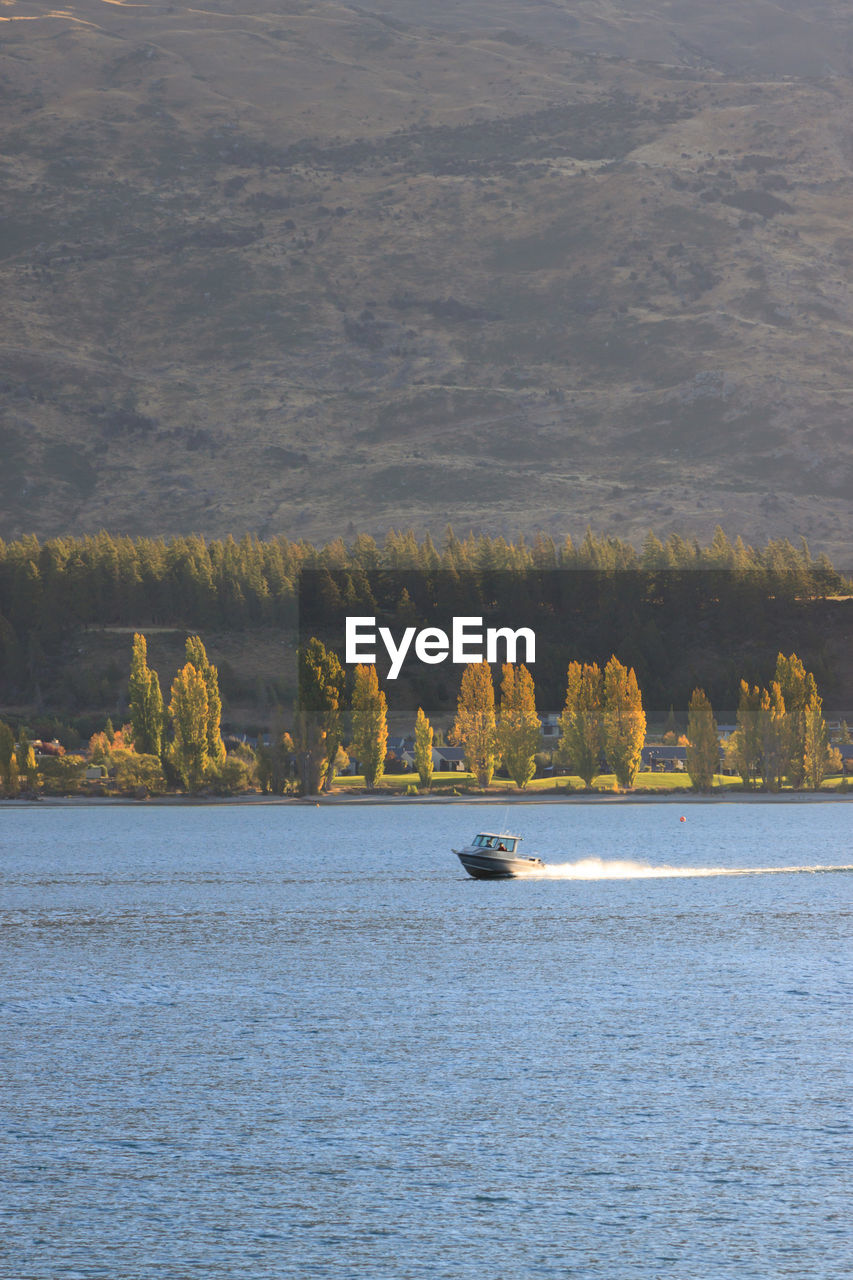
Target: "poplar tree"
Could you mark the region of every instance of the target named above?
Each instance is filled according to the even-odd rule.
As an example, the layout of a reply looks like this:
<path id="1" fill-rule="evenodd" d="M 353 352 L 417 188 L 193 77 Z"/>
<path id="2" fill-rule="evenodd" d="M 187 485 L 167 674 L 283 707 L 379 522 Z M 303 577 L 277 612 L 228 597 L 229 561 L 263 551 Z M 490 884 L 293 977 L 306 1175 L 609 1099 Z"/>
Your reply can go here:
<path id="1" fill-rule="evenodd" d="M 741 680 L 739 688 L 739 700 L 737 712 L 737 727 L 733 736 L 733 760 L 745 787 L 754 788 L 761 763 L 761 742 L 759 728 L 759 715 L 761 699 L 761 690 L 756 686 L 749 686 L 745 680 Z"/>
<path id="2" fill-rule="evenodd" d="M 221 734 L 221 713 L 222 707 L 217 668 L 208 659 L 204 645 L 198 635 L 186 638 L 186 654 L 187 662 L 191 663 L 203 678 L 207 694 L 207 710 L 206 731 L 208 756 L 211 762 L 218 763 L 224 761 L 226 753 Z"/>
<path id="3" fill-rule="evenodd" d="M 519 788 L 524 789 L 535 774 L 535 755 L 540 743 L 541 729 L 539 718 L 536 711 L 534 681 L 526 665 L 505 664 L 503 668 L 498 736 L 498 746 L 504 766 Z"/>
<path id="4" fill-rule="evenodd" d="M 210 763 L 208 747 L 208 710 L 207 687 L 203 674 L 189 661 L 176 675 L 171 687 L 171 700 L 168 712 L 173 722 L 174 736 L 168 755 L 172 763 L 187 788 L 195 788 L 202 782 Z"/>
<path id="5" fill-rule="evenodd" d="M 356 666 L 352 702 L 352 750 L 360 764 L 368 790 L 373 790 L 382 777 L 387 749 L 387 706 L 385 693 L 380 689 L 376 667 L 372 664 Z"/>
<path id="6" fill-rule="evenodd" d="M 565 706 L 559 720 L 561 735 L 558 756 L 562 765 L 578 774 L 588 789 L 599 772 L 602 746 L 602 702 L 603 690 L 602 673 L 597 664 L 583 664 L 571 662 L 567 672 L 567 692 Z"/>
<path id="7" fill-rule="evenodd" d="M 604 689 L 603 712 L 603 740 L 606 757 L 620 787 L 633 787 L 639 768 L 646 730 L 646 719 L 638 686 L 633 668 L 628 669 L 613 655 L 605 668 L 603 684 Z"/>
<path id="8" fill-rule="evenodd" d="M 475 776 L 480 787 L 487 787 L 492 779 L 497 759 L 497 736 L 495 710 L 494 688 L 491 670 L 486 662 L 468 664 L 463 673 L 457 707 L 457 712 L 452 731 L 454 737 L 463 747 L 467 767 Z"/>
<path id="9" fill-rule="evenodd" d="M 150 669 L 147 664 L 147 643 L 144 634 L 134 633 L 129 683 L 129 706 L 134 748 L 137 753 L 161 757 L 163 750 L 163 738 L 164 716 L 163 701 L 157 672 Z"/>
<path id="10" fill-rule="evenodd" d="M 762 690 L 759 704 L 758 729 L 761 757 L 761 768 L 764 790 L 777 791 L 781 788 L 789 751 L 785 702 L 778 681 L 773 681 L 769 689 Z"/>
<path id="11" fill-rule="evenodd" d="M 257 777 L 262 792 L 269 791 L 274 794 L 283 794 L 292 773 L 292 764 L 295 754 L 294 744 L 290 734 L 284 731 L 280 724 L 274 727 L 271 744 L 267 747 L 260 736 L 253 752 Z"/>
<path id="12" fill-rule="evenodd" d="M 8 789 L 12 789 L 12 763 L 15 751 L 15 744 L 13 732 L 6 723 L 0 720 L 0 773 L 4 786 Z"/>
<path id="13" fill-rule="evenodd" d="M 306 793 L 315 794 L 324 786 L 330 785 L 337 751 L 341 744 L 344 673 L 336 654 L 327 650 L 319 639 L 313 637 L 298 653 L 298 690 L 296 714 L 298 745 L 301 758 L 303 787 Z"/>
<path id="14" fill-rule="evenodd" d="M 719 736 L 710 701 L 702 689 L 696 688 L 692 694 L 689 706 L 687 734 L 688 741 L 686 763 L 693 787 L 697 790 L 706 791 L 711 789 L 719 766 Z"/>
<path id="15" fill-rule="evenodd" d="M 774 677 L 780 688 L 786 711 L 786 719 L 784 729 L 784 748 L 785 758 L 783 771 L 794 788 L 802 787 L 805 775 L 806 704 L 817 692 L 813 676 L 807 673 L 801 660 L 793 653 L 787 658 L 779 652 Z"/>
<path id="16" fill-rule="evenodd" d="M 19 735 L 19 741 L 15 752 L 18 778 L 26 777 L 27 787 L 31 790 L 35 790 L 38 781 L 37 764 L 34 749 L 30 743 L 26 732 L 22 729 Z"/>
<path id="17" fill-rule="evenodd" d="M 804 779 L 807 785 L 814 790 L 820 789 L 827 771 L 831 756 L 828 731 L 822 712 L 822 701 L 815 688 L 804 710 Z"/>
<path id="18" fill-rule="evenodd" d="M 415 765 L 417 769 L 421 786 L 427 789 L 431 786 L 433 774 L 433 729 L 422 708 L 418 707 L 415 728 L 415 743 L 414 747 Z"/>

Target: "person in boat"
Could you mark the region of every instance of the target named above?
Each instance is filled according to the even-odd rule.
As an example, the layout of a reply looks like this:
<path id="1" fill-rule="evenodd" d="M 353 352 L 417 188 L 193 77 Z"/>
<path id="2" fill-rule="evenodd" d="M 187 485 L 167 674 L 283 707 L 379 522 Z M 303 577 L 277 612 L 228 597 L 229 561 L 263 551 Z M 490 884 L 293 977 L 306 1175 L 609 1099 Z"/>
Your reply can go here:
<path id="1" fill-rule="evenodd" d="M 501 841 L 497 846 L 497 850 L 505 852 L 507 851 L 505 844 Z"/>

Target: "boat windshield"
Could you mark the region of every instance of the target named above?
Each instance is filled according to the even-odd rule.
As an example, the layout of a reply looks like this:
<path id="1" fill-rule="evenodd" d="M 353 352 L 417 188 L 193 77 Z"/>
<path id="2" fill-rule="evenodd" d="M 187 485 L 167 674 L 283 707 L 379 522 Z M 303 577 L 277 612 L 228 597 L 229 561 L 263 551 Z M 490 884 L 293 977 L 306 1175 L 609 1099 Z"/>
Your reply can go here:
<path id="1" fill-rule="evenodd" d="M 499 852 L 514 852 L 516 845 L 516 838 L 507 836 L 500 836 L 485 834 L 478 834 L 473 842 L 474 846 L 493 850 Z"/>

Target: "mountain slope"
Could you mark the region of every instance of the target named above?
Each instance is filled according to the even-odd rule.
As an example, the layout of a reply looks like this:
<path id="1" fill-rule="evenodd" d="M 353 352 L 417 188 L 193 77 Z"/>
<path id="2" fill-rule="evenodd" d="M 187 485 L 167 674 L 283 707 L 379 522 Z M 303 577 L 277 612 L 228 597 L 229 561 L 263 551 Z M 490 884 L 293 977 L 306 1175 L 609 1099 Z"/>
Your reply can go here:
<path id="1" fill-rule="evenodd" d="M 594 4 L 542 7 L 493 0 L 430 9 L 432 27 L 413 25 L 420 6 L 389 1 L 382 14 L 328 2 L 173 10 L 82 0 L 58 12 L 23 2 L 4 5 L 0 27 L 4 200 L 0 266 L 7 305 L 0 326 L 0 536 L 109 528 L 134 533 L 277 531 L 319 538 L 356 528 L 475 526 L 489 531 L 580 530 L 588 522 L 638 540 L 649 525 L 708 536 L 717 522 L 755 541 L 802 534 L 845 564 L 853 483 L 850 428 L 853 235 L 849 227 L 853 151 L 845 21 L 834 5 L 806 31 L 794 6 L 651 6 L 638 26 L 625 5 Z M 649 62 L 658 38 L 667 62 Z"/>

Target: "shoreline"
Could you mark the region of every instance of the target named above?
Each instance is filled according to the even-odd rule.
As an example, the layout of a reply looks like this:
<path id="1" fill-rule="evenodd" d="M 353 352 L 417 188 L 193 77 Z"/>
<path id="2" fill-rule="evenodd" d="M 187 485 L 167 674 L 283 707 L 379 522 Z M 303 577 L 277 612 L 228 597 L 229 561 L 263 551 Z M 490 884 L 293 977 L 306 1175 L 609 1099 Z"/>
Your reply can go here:
<path id="1" fill-rule="evenodd" d="M 774 804 L 833 803 L 853 800 L 853 793 L 826 792 L 754 793 L 728 791 L 724 794 L 708 793 L 704 794 L 668 792 L 649 794 L 594 794 L 574 793 L 563 795 L 536 794 L 488 795 L 358 796 L 334 794 L 308 797 L 256 795 L 221 797 L 158 796 L 141 800 L 130 797 L 48 796 L 35 799 L 0 799 L 0 813 L 6 808 L 20 809 L 92 807 L 197 807 L 272 806 L 330 807 L 344 805 L 379 806 L 406 805 L 442 805 L 573 804 L 598 805 L 621 804 L 678 804 L 682 805 L 744 803 Z"/>

